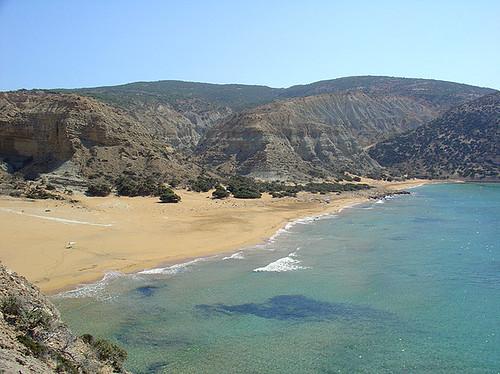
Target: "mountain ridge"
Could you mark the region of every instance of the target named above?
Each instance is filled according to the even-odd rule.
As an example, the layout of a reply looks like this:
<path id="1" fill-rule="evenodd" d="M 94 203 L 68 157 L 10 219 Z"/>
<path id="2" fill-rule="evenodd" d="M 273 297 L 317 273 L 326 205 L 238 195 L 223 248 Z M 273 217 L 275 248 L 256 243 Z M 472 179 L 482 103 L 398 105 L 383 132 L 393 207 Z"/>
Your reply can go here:
<path id="1" fill-rule="evenodd" d="M 257 85 L 217 84 L 176 81 L 136 82 L 123 85 L 80 89 L 22 90 L 0 94 L 0 160 L 5 170 L 18 170 L 28 177 L 46 173 L 55 178 L 84 181 L 95 176 L 111 179 L 124 173 L 168 177 L 190 178 L 206 169 L 224 174 L 237 173 L 265 178 L 302 178 L 335 176 L 344 169 L 365 175 L 380 172 L 383 168 L 364 150 L 375 144 L 431 121 L 452 107 L 495 91 L 491 89 L 437 80 L 372 76 L 340 78 L 280 89 Z M 16 107 L 12 102 L 25 103 Z M 48 147 L 53 140 L 59 140 Z"/>

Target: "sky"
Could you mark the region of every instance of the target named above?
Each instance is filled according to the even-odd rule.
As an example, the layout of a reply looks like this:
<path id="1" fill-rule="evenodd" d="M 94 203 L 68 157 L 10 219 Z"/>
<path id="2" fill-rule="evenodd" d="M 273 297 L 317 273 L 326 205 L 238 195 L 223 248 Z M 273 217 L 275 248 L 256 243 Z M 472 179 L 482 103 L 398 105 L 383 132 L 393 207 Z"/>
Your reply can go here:
<path id="1" fill-rule="evenodd" d="M 500 0 L 435 0 L 431 1 L 403 0 L 396 1 L 272 0 L 263 1 L 167 0 L 162 1 L 146 0 L 0 0 L 0 91 L 24 88 L 68 88 L 112 85 L 137 81 L 152 81 L 170 79 L 217 83 L 263 84 L 277 88 L 346 76 L 361 75 L 380 75 L 440 79 L 500 89 Z"/>

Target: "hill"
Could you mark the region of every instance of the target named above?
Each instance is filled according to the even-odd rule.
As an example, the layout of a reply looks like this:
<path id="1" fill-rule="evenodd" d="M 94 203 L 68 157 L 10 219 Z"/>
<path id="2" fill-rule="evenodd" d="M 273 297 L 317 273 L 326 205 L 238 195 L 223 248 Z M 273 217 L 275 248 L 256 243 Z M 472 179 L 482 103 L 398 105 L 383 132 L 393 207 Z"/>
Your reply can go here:
<path id="1" fill-rule="evenodd" d="M 379 169 L 378 164 L 371 159 L 363 147 L 396 133 L 419 126 L 438 115 L 434 110 L 410 98 L 404 97 L 380 95 L 369 95 L 362 92 L 350 92 L 312 96 L 279 101 L 234 115 L 209 130 L 202 139 L 196 150 L 203 164 L 207 164 L 223 173 L 249 174 L 263 178 L 278 178 L 314 176 L 339 175 L 346 171 L 365 175 Z"/>
<path id="2" fill-rule="evenodd" d="M 203 170 L 224 174 L 235 173 L 280 179 L 336 176 L 346 170 L 365 175 L 380 173 L 381 167 L 365 150 L 393 136 L 418 127 L 438 117 L 452 106 L 473 100 L 494 90 L 449 82 L 420 79 L 364 76 L 342 78 L 283 89 L 235 84 L 224 85 L 176 81 L 139 82 L 116 86 L 61 90 L 38 90 L 0 93 L 0 169 L 20 173 L 29 179 L 43 176 L 65 185 L 81 185 L 93 178 L 114 179 L 121 174 L 152 175 L 162 179 L 175 178 L 185 180 L 197 175 Z"/>
<path id="3" fill-rule="evenodd" d="M 41 92 L 0 93 L 0 156 L 9 172 L 18 172 L 31 179 L 36 178 L 42 173 L 51 173 L 46 176 L 64 183 L 72 184 L 85 183 L 86 179 L 98 177 L 113 179 L 125 172 L 138 175 L 151 174 L 178 176 L 189 176 L 197 170 L 184 156 L 174 151 L 167 140 L 172 128 L 161 124 L 153 128 L 131 116 L 125 111 L 108 105 L 91 98 L 68 94 L 61 94 Z M 186 126 L 184 135 L 189 137 L 193 130 Z"/>
<path id="4" fill-rule="evenodd" d="M 499 133 L 500 121 L 500 93 L 496 92 L 459 106 L 450 110 L 438 118 L 426 125 L 378 144 L 369 150 L 369 154 L 382 165 L 412 176 L 422 176 L 434 178 L 441 178 L 454 177 L 458 178 L 498 180 L 500 176 L 500 161 L 499 152 L 500 137 Z"/>
<path id="5" fill-rule="evenodd" d="M 378 76 L 353 76 L 315 82 L 310 84 L 293 86 L 285 90 L 280 96 L 283 97 L 298 97 L 347 91 L 360 91 L 371 94 L 377 94 L 403 96 L 413 98 L 442 111 L 487 94 L 494 92 L 492 89 L 439 80 Z"/>

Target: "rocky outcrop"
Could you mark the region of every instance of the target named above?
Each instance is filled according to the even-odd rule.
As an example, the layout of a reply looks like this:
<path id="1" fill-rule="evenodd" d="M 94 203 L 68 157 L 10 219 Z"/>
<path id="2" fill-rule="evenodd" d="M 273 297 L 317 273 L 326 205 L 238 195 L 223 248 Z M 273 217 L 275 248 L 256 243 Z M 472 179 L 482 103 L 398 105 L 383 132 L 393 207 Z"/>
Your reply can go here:
<path id="1" fill-rule="evenodd" d="M 443 178 L 451 177 L 471 179 L 496 180 L 500 179 L 500 158 L 499 153 L 500 135 L 500 93 L 496 92 L 450 110 L 437 119 L 421 127 L 378 144 L 369 150 L 370 155 L 381 164 L 391 168 L 399 173 L 422 177 Z"/>
<path id="2" fill-rule="evenodd" d="M 142 114 L 138 113 L 134 118 L 125 111 L 102 103 L 94 99 L 70 94 L 60 94 L 41 92 L 0 93 L 0 156 L 11 172 L 18 171 L 30 179 L 43 174 L 55 180 L 64 180 L 64 184 L 69 184 L 97 176 L 112 179 L 124 173 L 170 176 L 189 176 L 197 171 L 197 167 L 191 164 L 182 153 L 176 151 L 165 138 L 170 128 L 166 125 L 158 121 L 157 132 L 140 120 Z"/>
<path id="3" fill-rule="evenodd" d="M 106 355 L 86 340 L 75 336 L 63 322 L 57 309 L 39 290 L 24 278 L 9 270 L 0 264 L 0 373 L 102 373 L 125 372 L 121 367 L 122 362 L 112 355 Z M 116 349 L 121 352 L 119 348 L 110 343 L 108 347 Z"/>
<path id="4" fill-rule="evenodd" d="M 417 127 L 436 116 L 436 111 L 414 100 L 405 97 L 378 95 L 369 95 L 362 92 L 344 93 L 320 95 L 286 100 L 259 107 L 233 116 L 209 130 L 201 141 L 196 151 L 203 163 L 211 166 L 223 173 L 236 173 L 265 178 L 278 178 L 314 176 L 343 174 L 344 171 L 365 175 L 379 169 L 378 164 L 362 149 L 368 145 L 393 134 Z"/>

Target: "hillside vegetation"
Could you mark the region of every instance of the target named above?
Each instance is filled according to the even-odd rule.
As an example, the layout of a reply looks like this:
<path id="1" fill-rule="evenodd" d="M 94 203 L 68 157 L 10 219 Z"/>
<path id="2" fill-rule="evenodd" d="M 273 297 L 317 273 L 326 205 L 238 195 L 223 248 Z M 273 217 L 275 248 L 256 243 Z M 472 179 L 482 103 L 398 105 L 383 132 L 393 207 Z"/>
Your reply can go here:
<path id="1" fill-rule="evenodd" d="M 450 110 L 440 117 L 429 123 L 417 129 L 378 144 L 369 151 L 370 155 L 382 165 L 393 168 L 397 172 L 413 176 L 436 178 L 454 177 L 458 178 L 498 180 L 500 176 L 500 157 L 499 153 L 500 139 L 499 131 L 500 127 L 500 93 L 497 92 L 466 103 Z"/>
<path id="2" fill-rule="evenodd" d="M 225 85 L 176 81 L 139 82 L 116 86 L 63 90 L 0 92 L 0 169 L 2 173 L 17 174 L 29 179 L 44 178 L 59 184 L 87 188 L 89 180 L 99 179 L 113 185 L 121 175 L 142 178 L 153 178 L 159 182 L 174 180 L 185 182 L 203 173 L 227 177 L 236 174 L 252 176 L 267 179 L 298 180 L 337 178 L 347 172 L 360 175 L 377 177 L 387 172 L 383 167 L 392 165 L 386 156 L 378 156 L 374 159 L 376 144 L 417 128 L 437 118 L 452 107 L 473 101 L 494 90 L 449 82 L 421 79 L 365 76 L 342 78 L 282 89 L 234 84 Z"/>

